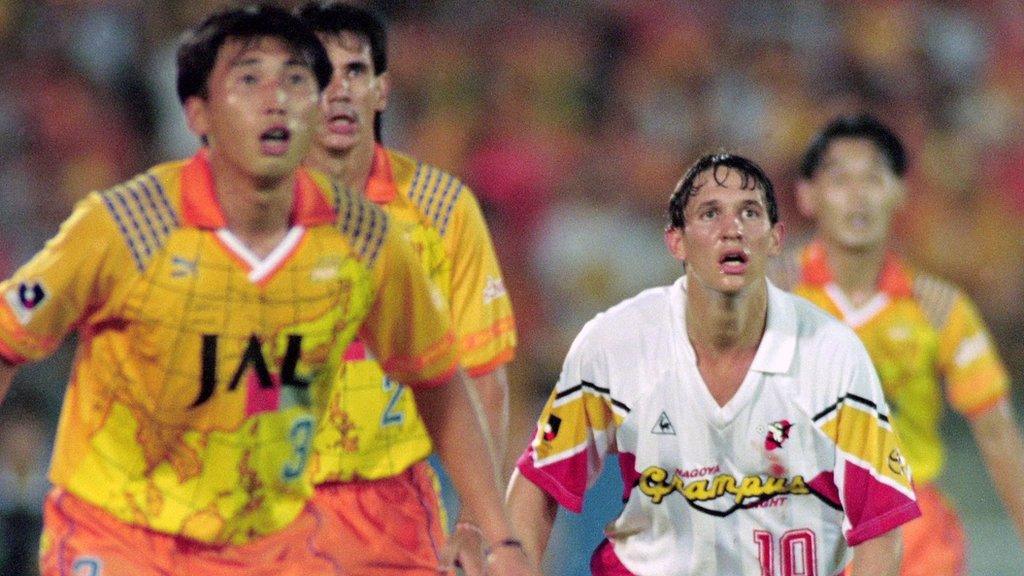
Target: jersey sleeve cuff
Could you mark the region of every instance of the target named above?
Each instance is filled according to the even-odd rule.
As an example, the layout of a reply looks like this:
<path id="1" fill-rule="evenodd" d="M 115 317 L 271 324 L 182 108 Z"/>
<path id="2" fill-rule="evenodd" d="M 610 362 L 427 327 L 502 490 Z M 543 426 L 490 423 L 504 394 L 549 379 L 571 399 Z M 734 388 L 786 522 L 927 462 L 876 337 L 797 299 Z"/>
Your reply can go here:
<path id="1" fill-rule="evenodd" d="M 515 349 L 510 347 L 504 350 L 486 363 L 474 366 L 465 366 L 466 372 L 473 378 L 484 376 L 493 372 L 501 366 L 510 362 L 514 357 L 515 353 Z"/>
<path id="2" fill-rule="evenodd" d="M 6 364 L 12 366 L 16 366 L 26 362 L 27 358 L 17 353 L 14 349 L 10 347 L 0 339 L 0 360 Z"/>
<path id="3" fill-rule="evenodd" d="M 882 535 L 901 525 L 921 516 L 921 510 L 915 501 L 909 501 L 903 505 L 875 518 L 863 523 L 847 532 L 846 537 L 849 546 L 856 546 L 866 541 Z"/>
<path id="4" fill-rule="evenodd" d="M 583 502 L 582 496 L 573 493 L 568 490 L 552 476 L 544 471 L 534 466 L 532 455 L 532 449 L 528 449 L 519 459 L 517 463 L 517 468 L 524 477 L 552 497 L 563 507 L 578 514 L 582 512 Z"/>

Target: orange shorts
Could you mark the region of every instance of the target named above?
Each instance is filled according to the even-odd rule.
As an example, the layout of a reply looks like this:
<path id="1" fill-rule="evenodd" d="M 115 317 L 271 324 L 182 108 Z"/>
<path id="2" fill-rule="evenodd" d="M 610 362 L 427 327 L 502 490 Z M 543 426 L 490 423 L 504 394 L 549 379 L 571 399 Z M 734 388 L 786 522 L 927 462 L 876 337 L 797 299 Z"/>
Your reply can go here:
<path id="1" fill-rule="evenodd" d="M 313 504 L 325 520 L 325 528 L 319 533 L 325 538 L 317 542 L 319 548 L 344 551 L 342 567 L 345 573 L 363 576 L 439 576 L 440 556 L 445 543 L 444 513 L 439 494 L 440 487 L 436 475 L 427 461 L 420 461 L 398 476 L 383 479 L 325 483 L 316 488 Z"/>
<path id="2" fill-rule="evenodd" d="M 41 576 L 166 576 L 170 575 L 247 576 L 274 576 L 341 575 L 340 561 L 314 546 L 323 522 L 309 505 L 301 515 L 285 529 L 239 546 L 216 546 L 177 536 L 160 533 L 125 523 L 106 512 L 58 488 L 51 492 L 44 505 L 44 523 L 40 558 Z"/>
<path id="3" fill-rule="evenodd" d="M 918 504 L 922 512 L 921 516 L 902 526 L 903 552 L 900 576 L 966 576 L 967 543 L 964 530 L 956 512 L 933 484 L 914 486 Z M 851 569 L 844 574 L 851 576 Z"/>

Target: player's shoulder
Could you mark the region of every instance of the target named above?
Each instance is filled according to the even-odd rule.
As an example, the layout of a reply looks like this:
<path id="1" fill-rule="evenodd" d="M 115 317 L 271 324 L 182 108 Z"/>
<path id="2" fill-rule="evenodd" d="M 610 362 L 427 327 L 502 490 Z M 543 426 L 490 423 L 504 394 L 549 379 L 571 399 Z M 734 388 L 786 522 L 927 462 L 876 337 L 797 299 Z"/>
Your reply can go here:
<path id="1" fill-rule="evenodd" d="M 98 235 L 102 231 L 120 238 L 128 248 L 138 269 L 143 269 L 151 258 L 162 249 L 170 235 L 181 226 L 181 210 L 180 185 L 182 169 L 186 161 L 176 161 L 157 165 L 125 181 L 104 190 L 91 193 L 83 202 L 81 208 L 85 217 L 91 220 Z"/>
<path id="2" fill-rule="evenodd" d="M 581 332 L 590 341 L 598 346 L 615 350 L 622 350 L 642 347 L 645 340 L 662 336 L 668 328 L 672 313 L 671 297 L 673 288 L 682 289 L 675 285 L 670 285 L 650 288 L 613 306 L 597 315 L 586 324 Z"/>
<path id="3" fill-rule="evenodd" d="M 476 208 L 477 202 L 470 188 L 457 177 L 447 171 L 416 159 L 403 153 L 391 149 L 387 149 L 395 182 L 400 194 L 413 204 L 431 225 L 443 236 L 448 232 L 449 225 L 460 212 Z"/>
<path id="4" fill-rule="evenodd" d="M 336 228 L 351 247 L 354 255 L 368 266 L 372 266 L 380 254 L 385 242 L 393 232 L 388 215 L 382 208 L 368 199 L 361 193 L 331 181 L 329 188 L 336 214 Z"/>
<path id="5" fill-rule="evenodd" d="M 945 326 L 954 308 L 958 301 L 967 299 L 966 295 L 953 283 L 927 272 L 918 269 L 910 265 L 905 265 L 906 272 L 909 277 L 912 296 L 931 325 L 938 330 Z"/>

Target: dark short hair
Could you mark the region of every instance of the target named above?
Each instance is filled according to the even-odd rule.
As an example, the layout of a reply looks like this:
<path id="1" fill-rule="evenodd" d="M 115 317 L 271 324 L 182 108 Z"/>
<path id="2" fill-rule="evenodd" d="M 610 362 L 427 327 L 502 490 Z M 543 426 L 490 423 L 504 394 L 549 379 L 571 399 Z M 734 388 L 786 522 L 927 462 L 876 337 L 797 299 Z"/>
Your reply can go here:
<path id="1" fill-rule="evenodd" d="M 372 9 L 345 3 L 320 0 L 307 3 L 297 11 L 298 17 L 316 33 L 326 35 L 338 35 L 344 32 L 349 32 L 365 37 L 369 43 L 374 75 L 379 75 L 387 71 L 388 66 L 386 25 L 383 17 Z M 381 115 L 378 111 L 374 117 L 374 136 L 377 141 L 382 141 L 382 126 Z"/>
<path id="2" fill-rule="evenodd" d="M 904 147 L 896 134 L 875 117 L 869 114 L 854 115 L 837 117 L 816 134 L 803 156 L 800 165 L 800 176 L 805 179 L 813 178 L 829 146 L 833 140 L 844 138 L 863 139 L 872 142 L 884 156 L 892 172 L 901 178 L 907 170 L 907 159 Z"/>
<path id="3" fill-rule="evenodd" d="M 306 4 L 297 11 L 298 17 L 317 34 L 336 35 L 345 32 L 351 32 L 364 37 L 369 41 L 372 62 L 375 74 L 379 75 L 387 70 L 388 65 L 386 24 L 382 16 L 372 9 L 340 2 L 314 1 Z"/>
<path id="4" fill-rule="evenodd" d="M 730 172 L 735 171 L 741 176 L 741 188 L 746 189 L 760 189 L 764 194 L 769 220 L 772 225 L 779 222 L 779 212 L 773 185 L 764 170 L 754 162 L 744 157 L 729 153 L 721 152 L 702 156 L 688 169 L 677 185 L 671 196 L 668 209 L 669 221 L 668 228 L 685 228 L 685 210 L 692 195 L 697 191 L 696 180 L 699 175 L 709 171 L 717 183 L 723 183 Z"/>
<path id="5" fill-rule="evenodd" d="M 237 8 L 225 10 L 211 15 L 189 33 L 180 46 L 177 53 L 177 94 L 183 105 L 187 99 L 193 96 L 208 97 L 208 80 L 214 66 L 218 52 L 228 39 L 248 40 L 263 37 L 270 37 L 282 40 L 313 72 L 321 91 L 329 84 L 333 70 L 326 52 L 316 35 L 297 18 L 283 9 L 267 4 L 252 4 Z"/>

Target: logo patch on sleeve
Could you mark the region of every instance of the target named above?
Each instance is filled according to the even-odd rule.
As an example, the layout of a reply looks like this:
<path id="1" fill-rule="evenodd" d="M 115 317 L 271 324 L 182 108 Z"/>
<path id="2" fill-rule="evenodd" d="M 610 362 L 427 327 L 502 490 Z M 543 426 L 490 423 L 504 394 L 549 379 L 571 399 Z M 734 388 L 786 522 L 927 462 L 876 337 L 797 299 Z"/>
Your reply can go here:
<path id="1" fill-rule="evenodd" d="M 7 291 L 5 297 L 10 308 L 20 323 L 24 325 L 30 321 L 33 315 L 44 303 L 48 297 L 47 291 L 41 283 L 36 281 L 30 282 L 23 282 Z"/>
<path id="2" fill-rule="evenodd" d="M 561 419 L 553 414 L 549 416 L 549 417 L 543 428 L 543 439 L 546 441 L 551 441 L 556 438 L 561 424 Z"/>

